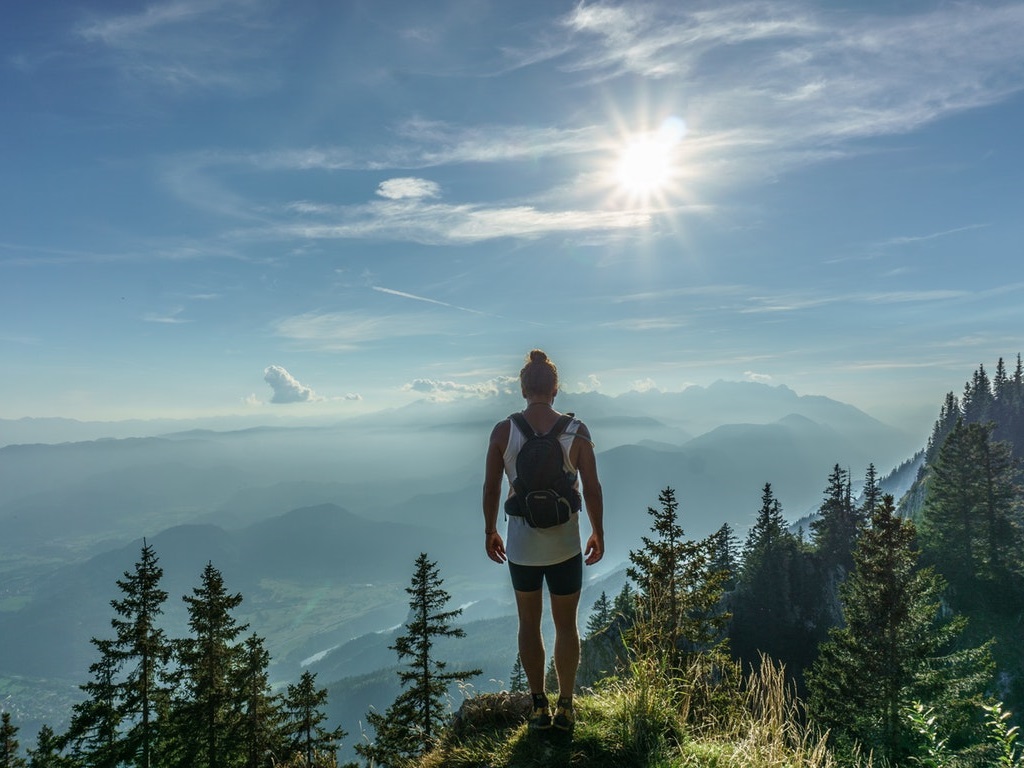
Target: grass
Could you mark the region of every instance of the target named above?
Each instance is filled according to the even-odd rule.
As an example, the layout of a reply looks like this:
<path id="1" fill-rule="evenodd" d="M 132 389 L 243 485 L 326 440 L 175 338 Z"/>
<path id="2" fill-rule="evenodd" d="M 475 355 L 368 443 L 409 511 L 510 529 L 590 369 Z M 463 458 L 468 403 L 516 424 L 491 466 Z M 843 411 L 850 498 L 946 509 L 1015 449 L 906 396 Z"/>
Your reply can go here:
<path id="1" fill-rule="evenodd" d="M 708 698 L 705 669 L 696 668 L 675 679 L 650 665 L 635 665 L 629 676 L 611 680 L 576 698 L 577 726 L 572 736 L 551 731 L 541 735 L 527 731 L 521 710 L 518 720 L 508 714 L 507 694 L 475 696 L 474 713 L 449 730 L 435 749 L 416 764 L 416 768 L 540 768 L 553 765 L 602 768 L 833 768 L 836 764 L 823 739 L 800 724 L 799 705 L 781 669 L 766 661 L 761 670 L 744 678 L 737 674 L 716 699 Z"/>

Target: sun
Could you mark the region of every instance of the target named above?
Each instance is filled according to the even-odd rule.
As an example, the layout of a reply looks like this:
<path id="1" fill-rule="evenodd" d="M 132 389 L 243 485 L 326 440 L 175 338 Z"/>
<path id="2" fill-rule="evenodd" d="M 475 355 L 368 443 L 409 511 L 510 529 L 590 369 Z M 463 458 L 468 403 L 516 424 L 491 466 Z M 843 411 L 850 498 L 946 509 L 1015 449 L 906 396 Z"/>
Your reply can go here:
<path id="1" fill-rule="evenodd" d="M 667 197 L 680 174 L 678 165 L 680 144 L 685 132 L 685 126 L 680 118 L 671 118 L 664 121 L 658 130 L 633 133 L 626 137 L 620 147 L 613 171 L 614 186 L 633 202 L 645 204 Z"/>

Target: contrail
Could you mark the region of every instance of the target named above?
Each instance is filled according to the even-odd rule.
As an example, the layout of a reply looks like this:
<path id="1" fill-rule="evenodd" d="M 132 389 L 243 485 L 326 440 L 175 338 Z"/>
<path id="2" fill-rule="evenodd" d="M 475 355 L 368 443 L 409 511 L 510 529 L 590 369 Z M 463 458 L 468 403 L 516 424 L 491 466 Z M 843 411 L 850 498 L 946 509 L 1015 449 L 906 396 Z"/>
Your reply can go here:
<path id="1" fill-rule="evenodd" d="M 474 314 L 498 317 L 481 311 L 463 307 L 433 299 L 379 286 L 372 286 L 372 290 L 387 294 L 456 309 Z"/>
<path id="2" fill-rule="evenodd" d="M 505 320 L 510 319 L 503 316 L 457 305 L 405 292 L 379 286 L 371 286 L 372 290 L 391 295 L 455 309 L 473 314 L 501 319 Z M 531 321 L 526 321 L 527 323 L 535 325 L 542 325 L 542 323 Z"/>

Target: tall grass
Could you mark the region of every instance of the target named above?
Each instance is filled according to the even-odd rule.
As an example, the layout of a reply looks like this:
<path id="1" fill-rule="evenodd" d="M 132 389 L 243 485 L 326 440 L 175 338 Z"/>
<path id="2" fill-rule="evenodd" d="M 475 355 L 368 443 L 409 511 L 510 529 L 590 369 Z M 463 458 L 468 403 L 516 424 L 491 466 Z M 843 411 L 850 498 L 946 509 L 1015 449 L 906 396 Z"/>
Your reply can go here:
<path id="1" fill-rule="evenodd" d="M 596 768 L 839 768 L 823 737 L 804 725 L 798 700 L 781 667 L 764 658 L 759 669 L 743 677 L 734 663 L 728 670 L 697 655 L 684 670 L 671 671 L 648 657 L 636 658 L 620 676 L 603 681 L 595 689 L 577 697 L 578 723 L 572 736 L 552 733 L 542 736 L 529 732 L 521 719 L 510 725 L 505 715 L 468 724 L 445 736 L 438 748 L 419 763 L 417 768 L 538 768 L 551 765 Z M 868 768 L 869 762 L 857 763 Z"/>

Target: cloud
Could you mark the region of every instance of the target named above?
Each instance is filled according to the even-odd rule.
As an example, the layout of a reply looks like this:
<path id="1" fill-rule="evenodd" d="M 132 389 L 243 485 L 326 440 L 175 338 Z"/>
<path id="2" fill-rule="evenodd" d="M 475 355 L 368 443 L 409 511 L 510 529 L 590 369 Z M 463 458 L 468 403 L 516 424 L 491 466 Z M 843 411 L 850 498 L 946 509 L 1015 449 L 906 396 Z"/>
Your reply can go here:
<path id="1" fill-rule="evenodd" d="M 434 182 L 420 178 L 407 177 L 384 180 L 378 187 L 377 194 L 387 199 L 394 200 L 413 198 L 417 199 L 438 197 L 440 193 L 440 186 Z"/>
<path id="2" fill-rule="evenodd" d="M 467 384 L 462 384 L 451 381 L 420 378 L 416 379 L 401 388 L 405 391 L 415 392 L 428 395 L 431 400 L 453 400 L 462 397 L 475 397 L 480 398 L 496 396 L 500 394 L 515 394 L 521 392 L 518 377 L 498 376 L 486 381 Z"/>
<path id="3" fill-rule="evenodd" d="M 596 374 L 589 374 L 585 381 L 577 382 L 576 392 L 582 393 L 598 391 L 601 385 L 601 382 Z"/>
<path id="4" fill-rule="evenodd" d="M 928 12 L 913 14 L 833 13 L 819 5 L 797 2 L 739 2 L 722 4 L 676 3 L 621 5 L 579 5 L 562 20 L 575 48 L 565 56 L 565 68 L 596 80 L 638 75 L 685 90 L 700 136 L 691 142 L 691 163 L 763 173 L 855 151 L 850 142 L 861 138 L 899 134 L 962 111 L 998 103 L 1024 88 L 1023 5 L 942 4 Z"/>
<path id="5" fill-rule="evenodd" d="M 270 402 L 276 404 L 318 401 L 324 399 L 317 396 L 311 388 L 303 385 L 297 380 L 283 367 L 276 365 L 270 365 L 264 371 L 264 379 L 274 392 Z"/>
<path id="6" fill-rule="evenodd" d="M 660 391 L 653 379 L 649 378 L 637 380 L 630 383 L 628 387 L 628 391 L 643 393 L 654 391 Z"/>
<path id="7" fill-rule="evenodd" d="M 310 349 L 337 351 L 357 349 L 362 345 L 379 340 L 416 337 L 447 333 L 458 327 L 454 313 L 412 313 L 397 315 L 378 315 L 353 311 L 323 313 L 313 312 L 283 318 L 272 324 L 275 335 L 295 341 Z"/>
<path id="8" fill-rule="evenodd" d="M 274 71 L 262 65 L 268 53 L 284 35 L 288 23 L 268 16 L 271 6 L 254 0 L 171 0 L 151 4 L 136 12 L 94 16 L 75 30 L 80 39 L 95 46 L 89 52 L 91 63 L 105 63 L 131 79 L 172 88 L 179 91 L 221 89 L 245 92 L 265 90 L 277 84 L 278 78 Z M 107 55 L 105 59 L 97 56 L 97 49 Z"/>
<path id="9" fill-rule="evenodd" d="M 744 377 L 748 381 L 767 384 L 773 381 L 773 377 L 768 374 L 758 373 L 751 371 L 744 371 Z"/>

